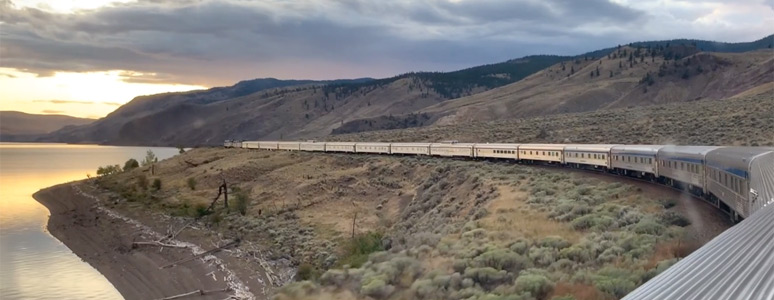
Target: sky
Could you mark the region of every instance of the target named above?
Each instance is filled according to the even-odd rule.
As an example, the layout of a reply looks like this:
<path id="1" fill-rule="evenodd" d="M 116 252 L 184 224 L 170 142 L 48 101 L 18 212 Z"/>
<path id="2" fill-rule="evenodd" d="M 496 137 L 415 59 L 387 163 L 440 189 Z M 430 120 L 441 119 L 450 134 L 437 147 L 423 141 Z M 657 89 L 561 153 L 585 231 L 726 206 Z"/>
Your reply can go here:
<path id="1" fill-rule="evenodd" d="M 774 33 L 774 0 L 434 0 L 418 1 L 396 0 L 222 0 L 118 0 L 0 0 L 0 110 L 18 110 L 31 113 L 64 114 L 82 117 L 102 117 L 136 96 L 230 85 L 245 79 L 269 77 L 284 79 L 328 79 L 391 76 L 411 71 L 448 71 L 535 54 L 572 55 L 637 41 L 689 38 L 731 42 L 753 41 Z"/>

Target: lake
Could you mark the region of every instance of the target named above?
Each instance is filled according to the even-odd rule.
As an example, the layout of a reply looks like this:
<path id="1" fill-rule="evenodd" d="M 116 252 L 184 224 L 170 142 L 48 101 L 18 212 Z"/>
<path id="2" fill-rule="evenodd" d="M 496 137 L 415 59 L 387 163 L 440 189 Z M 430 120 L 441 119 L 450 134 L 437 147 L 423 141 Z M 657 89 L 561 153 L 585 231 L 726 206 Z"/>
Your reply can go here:
<path id="1" fill-rule="evenodd" d="M 63 244 L 47 232 L 48 210 L 32 198 L 32 194 L 43 188 L 75 180 L 85 179 L 88 174 L 95 177 L 97 167 L 110 164 L 123 165 L 126 160 L 134 158 L 141 162 L 150 148 L 160 160 L 176 155 L 179 150 L 172 148 L 142 147 L 121 147 L 86 145 L 9 143 L 0 143 L 0 299 L 123 299 L 117 290 L 97 271 L 74 254 Z"/>

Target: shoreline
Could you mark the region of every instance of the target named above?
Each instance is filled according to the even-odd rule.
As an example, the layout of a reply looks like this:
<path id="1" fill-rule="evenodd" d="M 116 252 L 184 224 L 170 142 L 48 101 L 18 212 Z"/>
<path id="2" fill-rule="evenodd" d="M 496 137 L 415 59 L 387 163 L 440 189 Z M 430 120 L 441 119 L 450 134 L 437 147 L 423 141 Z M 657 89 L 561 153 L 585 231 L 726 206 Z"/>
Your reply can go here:
<path id="1" fill-rule="evenodd" d="M 256 299 L 251 290 L 240 278 L 245 276 L 244 272 L 234 272 L 227 267 L 233 258 L 224 251 L 191 258 L 215 247 L 210 245 L 203 247 L 192 242 L 175 239 L 165 240 L 164 244 L 174 245 L 174 247 L 147 245 L 134 245 L 133 242 L 154 242 L 166 237 L 145 224 L 124 216 L 103 206 L 96 196 L 83 192 L 83 180 L 45 188 L 35 193 L 32 197 L 49 210 L 50 215 L 46 229 L 80 258 L 101 273 L 125 299 L 161 299 L 193 293 L 185 299 Z M 252 290 L 265 291 L 260 299 L 267 298 L 262 280 L 253 281 Z M 161 268 L 176 263 L 173 267 Z M 206 295 L 201 295 L 200 291 L 205 291 Z"/>

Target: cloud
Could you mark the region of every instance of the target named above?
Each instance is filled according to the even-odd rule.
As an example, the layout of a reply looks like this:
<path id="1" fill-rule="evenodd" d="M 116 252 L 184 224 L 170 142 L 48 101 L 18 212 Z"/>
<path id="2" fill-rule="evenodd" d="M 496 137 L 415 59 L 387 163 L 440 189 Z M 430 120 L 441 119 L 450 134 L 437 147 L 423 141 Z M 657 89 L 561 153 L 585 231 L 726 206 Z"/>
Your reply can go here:
<path id="1" fill-rule="evenodd" d="M 71 104 L 94 105 L 101 105 L 116 106 L 120 106 L 124 104 L 117 102 L 102 102 L 88 101 L 66 100 L 34 100 L 31 102 L 38 103 L 61 104 Z"/>
<path id="2" fill-rule="evenodd" d="M 84 101 L 64 100 L 34 100 L 31 102 L 40 103 L 63 104 L 95 104 L 95 102 L 89 101 Z"/>
<path id="3" fill-rule="evenodd" d="M 7 1 L 0 1 L 0 10 L 4 24 L 0 36 L 0 56 L 4 67 L 15 68 L 45 76 L 58 71 L 87 71 L 128 70 L 121 78 L 126 82 L 195 84 L 208 86 L 230 84 L 243 79 L 262 77 L 325 79 L 362 76 L 381 77 L 416 70 L 451 70 L 480 64 L 496 62 L 531 54 L 574 54 L 638 40 L 680 38 L 707 38 L 726 41 L 744 41 L 756 39 L 770 33 L 767 25 L 774 22 L 771 0 L 712 1 L 600 0 L 476 0 L 379 1 L 375 0 L 223 1 L 196 0 L 176 1 L 139 0 L 70 14 L 51 13 L 33 8 L 15 8 Z M 736 19 L 745 13 L 749 15 L 743 22 Z"/>
<path id="4" fill-rule="evenodd" d="M 64 113 L 64 111 L 58 110 L 50 110 L 47 109 L 40 111 L 45 114 L 60 114 Z"/>

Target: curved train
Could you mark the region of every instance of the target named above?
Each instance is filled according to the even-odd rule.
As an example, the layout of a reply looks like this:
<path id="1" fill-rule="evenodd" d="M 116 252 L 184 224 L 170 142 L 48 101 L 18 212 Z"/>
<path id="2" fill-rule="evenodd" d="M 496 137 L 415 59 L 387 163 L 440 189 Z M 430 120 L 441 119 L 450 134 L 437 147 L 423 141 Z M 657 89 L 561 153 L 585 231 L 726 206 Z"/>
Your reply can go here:
<path id="1" fill-rule="evenodd" d="M 397 155 L 413 155 L 508 160 L 522 163 L 560 165 L 576 168 L 595 170 L 644 179 L 674 187 L 691 193 L 706 200 L 726 213 L 736 222 L 743 220 L 759 209 L 774 202 L 774 147 L 675 146 L 659 145 L 579 144 L 519 144 L 497 143 L 459 143 L 455 141 L 436 143 L 386 143 L 364 142 L 335 142 L 243 141 L 226 140 L 224 147 L 269 150 L 358 153 Z"/>

